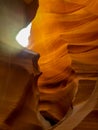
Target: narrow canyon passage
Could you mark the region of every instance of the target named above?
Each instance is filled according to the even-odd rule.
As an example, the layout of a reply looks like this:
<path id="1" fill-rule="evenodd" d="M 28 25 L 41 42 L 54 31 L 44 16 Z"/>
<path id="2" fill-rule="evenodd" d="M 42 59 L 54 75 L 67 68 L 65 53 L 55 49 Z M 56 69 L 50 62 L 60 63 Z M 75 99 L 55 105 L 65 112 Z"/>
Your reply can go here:
<path id="1" fill-rule="evenodd" d="M 0 68 L 0 130 L 66 130 L 70 130 L 77 129 L 75 130 L 85 129 L 85 122 L 88 126 L 88 129 L 95 128 L 92 130 L 97 130 L 98 126 L 96 122 L 98 120 L 97 116 L 98 110 L 98 8 L 98 0 L 2 0 L 0 3 Z M 23 47 L 17 43 L 17 33 L 22 29 L 26 29 L 29 24 L 31 26 L 31 30 L 29 27 L 29 38 L 27 34 L 21 36 L 22 41 Z M 90 119 L 93 117 L 95 119 Z"/>

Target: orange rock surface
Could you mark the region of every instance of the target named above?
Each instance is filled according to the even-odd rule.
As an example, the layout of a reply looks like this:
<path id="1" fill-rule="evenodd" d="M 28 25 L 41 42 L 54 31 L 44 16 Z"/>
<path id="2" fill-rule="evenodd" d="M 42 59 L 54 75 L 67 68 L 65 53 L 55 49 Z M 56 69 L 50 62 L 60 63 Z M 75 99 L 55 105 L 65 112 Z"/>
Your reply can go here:
<path id="1" fill-rule="evenodd" d="M 42 74 L 40 77 L 38 82 L 40 94 L 40 106 L 39 108 L 41 112 L 46 119 L 53 120 L 56 122 L 63 118 L 68 110 L 72 104 L 73 99 L 76 91 L 77 89 L 77 82 L 75 73 L 72 65 L 72 61 L 88 65 L 98 65 L 98 11 L 97 9 L 98 5 L 98 1 L 96 0 L 84 0 L 86 1 L 80 0 L 39 0 L 39 7 L 35 18 L 32 22 L 32 26 L 30 38 L 29 37 L 30 44 L 28 48 L 32 50 L 36 51 L 41 54 L 40 55 L 39 64 L 41 72 L 42 70 Z"/>

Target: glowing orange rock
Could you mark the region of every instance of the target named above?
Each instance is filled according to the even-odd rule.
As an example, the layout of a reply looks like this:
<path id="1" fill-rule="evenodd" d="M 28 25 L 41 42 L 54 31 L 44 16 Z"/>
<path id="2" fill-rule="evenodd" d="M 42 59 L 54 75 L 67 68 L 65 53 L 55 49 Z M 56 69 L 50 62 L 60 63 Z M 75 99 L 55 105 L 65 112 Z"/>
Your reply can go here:
<path id="1" fill-rule="evenodd" d="M 37 12 L 36 16 L 32 23 L 32 26 L 30 40 L 30 44 L 29 48 L 36 51 L 40 53 L 40 56 L 39 65 L 42 72 L 42 76 L 39 79 L 39 83 L 38 81 L 40 93 L 40 108 L 39 108 L 44 117 L 49 118 L 49 120 L 53 120 L 57 121 L 63 118 L 66 113 L 71 105 L 77 87 L 75 79 L 75 74 L 73 69 L 72 68 L 73 66 L 71 65 L 72 61 L 90 65 L 94 64 L 98 64 L 98 45 L 97 47 L 98 41 L 98 12 L 97 10 L 98 4 L 97 0 L 91 1 L 92 0 L 87 0 L 83 2 L 82 0 L 74 0 L 76 1 L 70 0 L 39 0 L 39 8 Z"/>

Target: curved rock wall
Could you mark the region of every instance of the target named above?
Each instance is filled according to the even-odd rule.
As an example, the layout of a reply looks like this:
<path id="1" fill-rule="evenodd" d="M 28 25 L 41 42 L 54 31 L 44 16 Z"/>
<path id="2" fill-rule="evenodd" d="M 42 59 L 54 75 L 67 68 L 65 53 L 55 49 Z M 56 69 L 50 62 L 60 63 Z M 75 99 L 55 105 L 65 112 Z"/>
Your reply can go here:
<path id="1" fill-rule="evenodd" d="M 36 51 L 40 53 L 40 58 L 39 62 L 40 70 L 42 71 L 42 75 L 40 76 L 38 84 L 39 84 L 40 96 L 40 105 L 39 109 L 46 119 L 48 119 L 52 121 L 56 121 L 53 123 L 55 123 L 64 117 L 64 116 L 68 110 L 72 105 L 72 101 L 77 89 L 77 82 L 76 75 L 73 68 L 72 64 L 73 60 L 74 62 L 88 65 L 98 65 L 98 13 L 97 9 L 98 5 L 98 1 L 96 0 L 88 0 L 84 1 L 80 0 L 39 0 L 39 8 L 37 12 L 36 16 L 32 23 L 31 35 L 29 39 L 30 40 L 30 44 L 29 49 Z"/>

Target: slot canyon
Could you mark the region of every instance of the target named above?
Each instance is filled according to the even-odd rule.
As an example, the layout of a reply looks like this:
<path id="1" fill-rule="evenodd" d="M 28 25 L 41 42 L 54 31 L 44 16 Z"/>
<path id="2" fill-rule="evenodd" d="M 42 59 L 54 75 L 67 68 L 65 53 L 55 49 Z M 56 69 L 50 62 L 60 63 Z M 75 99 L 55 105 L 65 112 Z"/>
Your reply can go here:
<path id="1" fill-rule="evenodd" d="M 98 130 L 98 8 L 98 0 L 1 0 L 0 3 L 0 71 L 0 130 Z M 31 23 L 30 33 L 28 37 L 28 42 L 27 46 L 23 47 L 15 39 L 20 30 L 27 27 Z M 21 38 L 24 40 L 26 36 L 22 34 Z"/>

